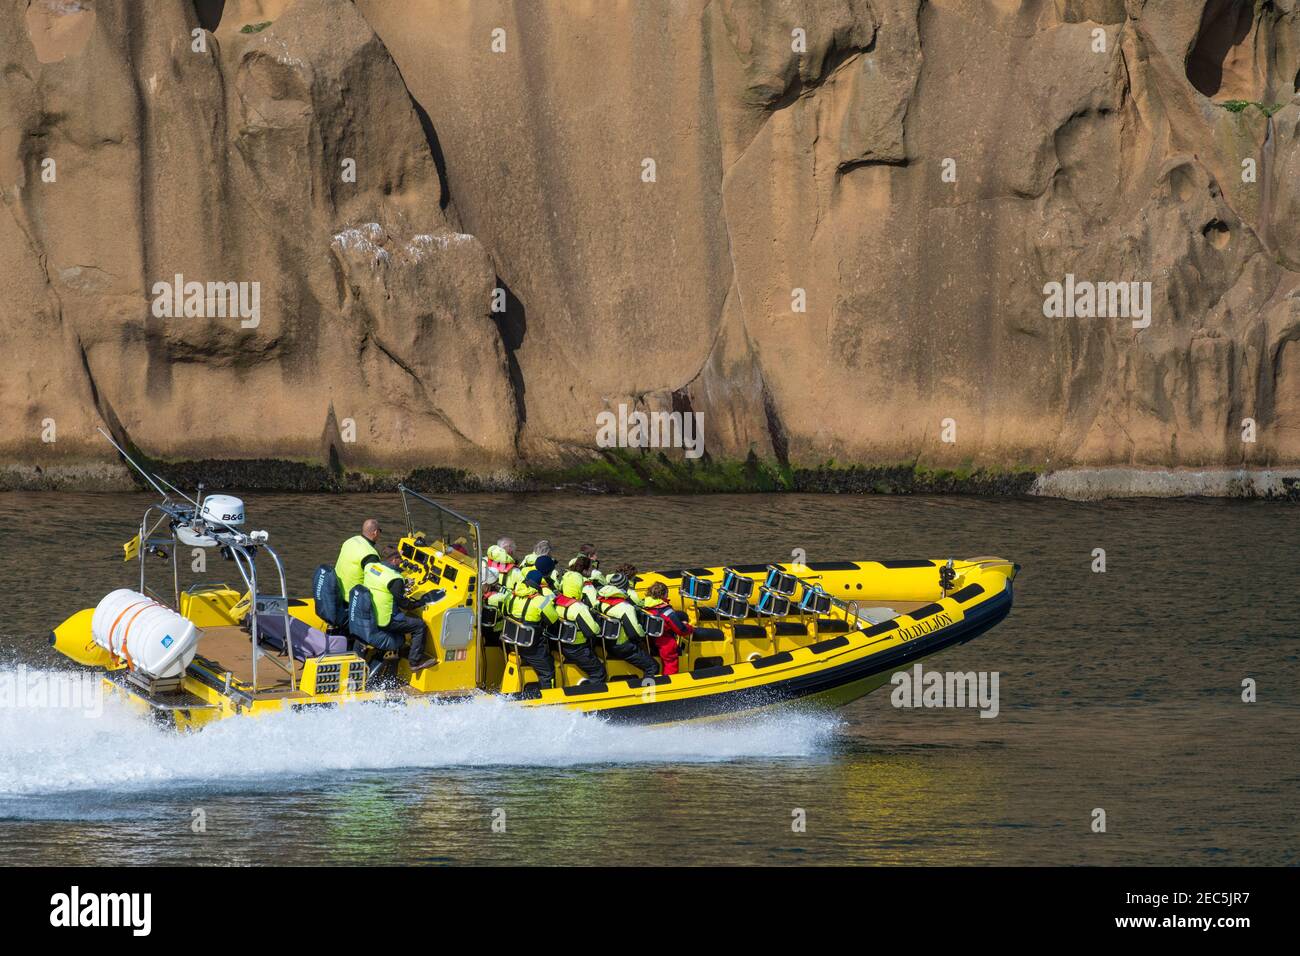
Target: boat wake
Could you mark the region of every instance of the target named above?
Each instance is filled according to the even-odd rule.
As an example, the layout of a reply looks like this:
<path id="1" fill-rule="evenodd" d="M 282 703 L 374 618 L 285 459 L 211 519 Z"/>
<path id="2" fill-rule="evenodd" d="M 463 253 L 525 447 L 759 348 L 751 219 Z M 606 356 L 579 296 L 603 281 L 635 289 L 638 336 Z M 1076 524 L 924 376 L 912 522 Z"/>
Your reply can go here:
<path id="1" fill-rule="evenodd" d="M 710 724 L 645 727 L 619 725 L 575 712 L 524 709 L 497 698 L 407 707 L 377 705 L 277 713 L 258 718 L 222 720 L 198 733 L 182 734 L 156 726 L 115 698 L 100 696 L 97 675 L 0 666 L 0 798 L 77 791 L 132 791 L 196 786 L 204 789 L 242 787 L 256 781 L 299 781 L 319 774 L 390 769 L 513 766 L 564 767 L 588 764 L 696 763 L 755 758 L 813 757 L 828 751 L 840 722 L 831 716 L 788 713 L 757 716 Z"/>

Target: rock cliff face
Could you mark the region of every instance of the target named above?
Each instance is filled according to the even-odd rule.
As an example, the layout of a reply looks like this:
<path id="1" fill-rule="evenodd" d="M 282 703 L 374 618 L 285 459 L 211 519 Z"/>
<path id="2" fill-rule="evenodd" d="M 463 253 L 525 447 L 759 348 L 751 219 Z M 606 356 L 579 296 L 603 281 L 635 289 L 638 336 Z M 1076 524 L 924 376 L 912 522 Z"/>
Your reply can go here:
<path id="1" fill-rule="evenodd" d="M 112 457 L 91 426 L 101 421 L 151 455 L 178 457 L 353 458 L 354 465 L 411 466 L 437 455 L 479 466 L 513 456 L 516 421 L 504 346 L 487 310 L 495 273 L 484 244 L 453 228 L 434 155 L 397 67 L 361 14 L 347 0 L 213 4 L 8 0 L 0 5 L 0 61 L 3 65 L 0 244 L 5 263 L 1 456 L 18 462 Z M 154 283 L 174 284 L 213 282 L 257 283 L 260 317 L 156 317 Z M 257 33 L 240 33 L 240 26 L 270 18 L 273 24 Z M 342 441 L 341 426 L 354 422 L 357 443 Z M 356 183 L 345 181 L 345 160 L 356 165 Z M 52 182 L 43 177 L 45 159 L 54 159 Z M 48 419 L 56 441 L 42 442 Z"/>
<path id="2" fill-rule="evenodd" d="M 550 466 L 596 456 L 597 415 L 620 407 L 702 413 L 706 454 L 803 465 L 906 462 L 989 467 L 1286 465 L 1300 462 L 1300 10 L 1298 0 L 676 0 L 660 2 L 453 0 L 0 0 L 0 325 L 0 461 L 51 469 L 111 460 L 92 428 L 101 423 L 155 457 L 298 459 L 344 469 L 456 466 L 480 472 Z M 260 314 L 213 315 L 213 290 L 191 298 L 183 283 L 257 283 Z M 162 289 L 181 286 L 172 303 L 207 315 L 159 316 Z"/>

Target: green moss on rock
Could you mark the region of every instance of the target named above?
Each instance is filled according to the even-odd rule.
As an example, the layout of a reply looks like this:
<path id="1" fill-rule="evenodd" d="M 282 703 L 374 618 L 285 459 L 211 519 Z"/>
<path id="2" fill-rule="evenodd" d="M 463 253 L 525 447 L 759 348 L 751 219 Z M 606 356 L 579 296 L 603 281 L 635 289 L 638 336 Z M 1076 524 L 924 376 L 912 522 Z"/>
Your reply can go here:
<path id="1" fill-rule="evenodd" d="M 177 487 L 192 489 L 201 481 L 210 490 L 334 492 L 355 491 L 392 491 L 402 482 L 423 491 L 442 494 L 490 491 L 540 491 L 560 489 L 607 494 L 664 494 L 794 492 L 849 494 L 938 494 L 1025 495 L 1038 473 L 1030 469 L 990 470 L 967 463 L 953 468 L 932 468 L 912 463 L 842 466 L 830 461 L 814 467 L 793 467 L 750 454 L 744 459 L 684 459 L 620 449 L 601 452 L 600 456 L 565 467 L 524 470 L 490 478 L 447 465 L 431 465 L 405 472 L 372 468 L 337 473 L 318 463 L 278 459 L 163 461 L 138 457 Z"/>

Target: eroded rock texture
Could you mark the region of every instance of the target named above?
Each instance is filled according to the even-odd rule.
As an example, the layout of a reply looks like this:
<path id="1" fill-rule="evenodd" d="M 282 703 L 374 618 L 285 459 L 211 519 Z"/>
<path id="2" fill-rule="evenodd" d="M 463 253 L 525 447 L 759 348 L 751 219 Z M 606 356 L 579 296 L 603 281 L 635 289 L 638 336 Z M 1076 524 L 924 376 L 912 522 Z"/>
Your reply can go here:
<path id="1" fill-rule="evenodd" d="M 703 412 L 710 456 L 761 456 L 806 464 L 915 460 L 997 466 L 1278 464 L 1300 461 L 1300 5 L 1294 0 L 462 0 L 157 0 L 0 0 L 0 249 L 4 265 L 0 458 L 24 463 L 107 457 L 91 437 L 100 419 L 153 454 L 175 457 L 293 457 L 355 467 L 548 465 L 594 453 L 597 412 L 621 404 Z M 261 282 L 262 322 L 152 317 L 150 289 L 174 276 Z M 1069 274 L 1088 282 L 1151 282 L 1150 326 L 1119 318 L 1046 318 L 1043 287 Z M 340 441 L 342 420 L 357 422 L 357 443 Z M 42 421 L 53 417 L 59 441 L 41 442 Z M 192 30 L 205 29 L 207 53 L 192 51 Z M 42 181 L 42 160 L 53 157 L 58 181 Z M 1245 418 L 1257 422 L 1257 441 L 1241 441 Z M 505 313 L 492 313 L 493 288 L 504 289 Z M 357 182 L 339 176 L 346 159 L 356 160 Z M 955 422 L 955 443 L 940 440 L 943 420 Z"/>
<path id="2" fill-rule="evenodd" d="M 230 457 L 339 458 L 344 464 L 414 465 L 436 454 L 481 465 L 513 456 L 516 422 L 503 345 L 487 310 L 495 273 L 484 245 L 454 228 L 418 110 L 381 41 L 349 0 L 220 4 L 7 0 L 0 4 L 1 249 L 5 263 L 0 408 L 5 458 L 108 456 L 92 425 L 102 419 L 151 454 L 183 458 Z M 260 282 L 261 322 L 247 329 L 238 319 L 155 318 L 151 306 L 154 282 L 187 280 Z M 357 444 L 341 442 L 339 423 L 350 418 L 356 423 Z M 343 160 L 356 160 L 357 184 L 343 181 Z M 55 421 L 57 442 L 40 442 L 45 419 Z M 244 23 L 274 20 L 258 33 L 239 33 Z M 55 159 L 55 182 L 41 178 L 46 157 Z"/>

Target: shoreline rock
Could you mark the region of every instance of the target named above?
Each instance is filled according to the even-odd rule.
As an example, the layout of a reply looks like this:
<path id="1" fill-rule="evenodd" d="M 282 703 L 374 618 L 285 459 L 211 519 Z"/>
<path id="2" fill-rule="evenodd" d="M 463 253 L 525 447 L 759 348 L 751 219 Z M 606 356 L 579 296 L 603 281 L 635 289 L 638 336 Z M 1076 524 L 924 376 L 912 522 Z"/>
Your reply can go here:
<path id="1" fill-rule="evenodd" d="M 1036 496 L 1085 501 L 1119 498 L 1163 498 L 1180 497 L 1235 498 L 1300 501 L 1300 468 L 1238 469 L 1166 469 L 1098 468 L 1094 469 L 1067 469 L 1041 475 L 1034 482 L 1029 493 Z"/>
<path id="2" fill-rule="evenodd" d="M 559 470 L 501 470 L 485 473 L 434 465 L 405 472 L 377 470 L 334 473 L 320 464 L 284 459 L 206 460 L 152 463 L 167 480 L 185 489 L 202 482 L 208 489 L 253 492 L 356 493 L 393 491 L 402 482 L 426 492 L 443 494 L 489 492 L 532 493 L 562 490 L 585 494 L 813 493 L 1057 498 L 1078 501 L 1136 498 L 1195 497 L 1300 501 L 1300 467 L 1174 469 L 1110 468 L 1072 468 L 1040 473 L 1029 469 L 935 469 L 911 463 L 836 465 L 791 468 L 752 457 L 744 461 L 674 462 L 662 456 L 619 454 Z M 76 492 L 124 492 L 148 490 L 124 466 L 100 461 L 49 465 L 0 464 L 0 492 L 31 491 Z"/>

